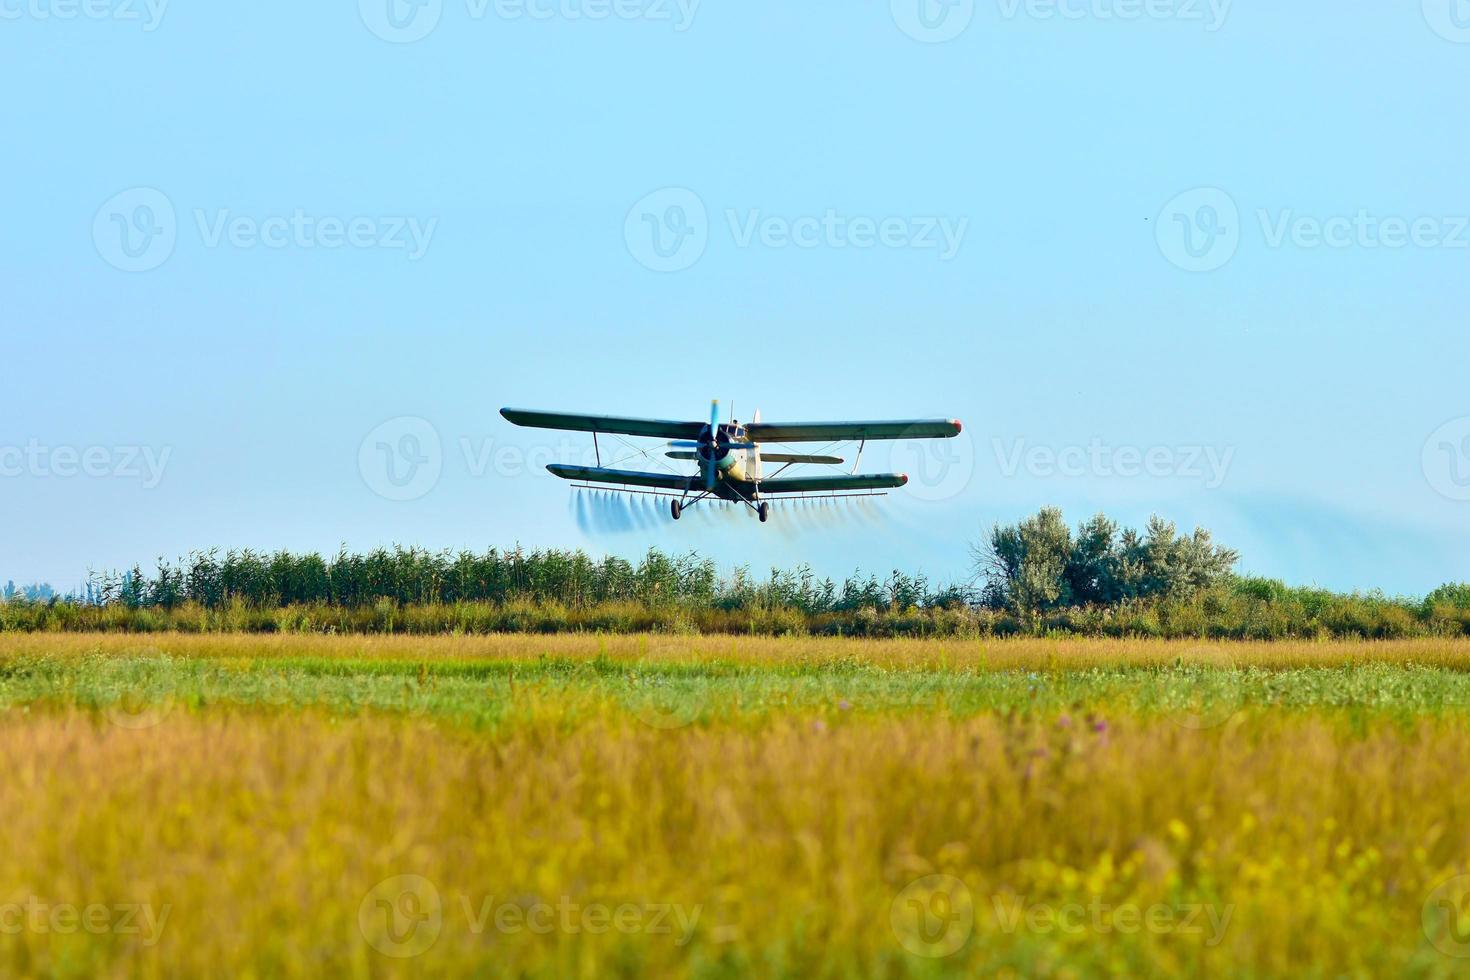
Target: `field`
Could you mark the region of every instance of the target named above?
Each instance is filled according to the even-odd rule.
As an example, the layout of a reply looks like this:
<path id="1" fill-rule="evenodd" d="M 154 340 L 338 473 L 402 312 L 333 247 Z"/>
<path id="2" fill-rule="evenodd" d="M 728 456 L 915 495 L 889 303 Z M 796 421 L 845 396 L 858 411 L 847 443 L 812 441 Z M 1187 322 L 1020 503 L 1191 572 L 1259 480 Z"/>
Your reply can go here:
<path id="1" fill-rule="evenodd" d="M 951 641 L 581 635 L 480 637 L 0 634 L 0 974 L 79 976 L 804 976 L 1454 976 L 1470 967 L 1470 840 L 1470 641 L 1207 643 L 1076 639 Z"/>

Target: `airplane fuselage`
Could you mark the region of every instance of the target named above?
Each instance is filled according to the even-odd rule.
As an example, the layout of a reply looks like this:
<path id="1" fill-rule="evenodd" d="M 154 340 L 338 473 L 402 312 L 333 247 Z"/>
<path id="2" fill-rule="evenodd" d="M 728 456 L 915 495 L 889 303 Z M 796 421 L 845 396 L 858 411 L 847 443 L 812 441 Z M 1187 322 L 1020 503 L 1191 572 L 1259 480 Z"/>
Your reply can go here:
<path id="1" fill-rule="evenodd" d="M 759 449 L 734 448 L 749 442 L 745 427 L 737 423 L 723 423 L 716 426 L 712 432 L 708 429 L 699 437 L 697 455 L 701 471 L 707 478 L 712 466 L 715 477 L 715 494 L 726 499 L 748 499 L 754 496 L 754 486 L 759 476 Z"/>

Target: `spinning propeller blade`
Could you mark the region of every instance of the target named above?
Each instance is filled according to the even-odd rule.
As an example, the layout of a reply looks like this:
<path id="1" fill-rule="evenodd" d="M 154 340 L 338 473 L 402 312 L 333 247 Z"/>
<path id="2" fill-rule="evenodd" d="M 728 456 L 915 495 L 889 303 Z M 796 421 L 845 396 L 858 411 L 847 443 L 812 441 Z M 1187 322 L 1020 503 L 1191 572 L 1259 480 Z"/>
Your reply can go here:
<path id="1" fill-rule="evenodd" d="M 706 490 L 711 492 L 715 489 L 717 478 L 717 462 L 716 458 L 719 409 L 718 399 L 712 400 L 710 416 L 710 456 L 705 474 L 706 478 Z"/>

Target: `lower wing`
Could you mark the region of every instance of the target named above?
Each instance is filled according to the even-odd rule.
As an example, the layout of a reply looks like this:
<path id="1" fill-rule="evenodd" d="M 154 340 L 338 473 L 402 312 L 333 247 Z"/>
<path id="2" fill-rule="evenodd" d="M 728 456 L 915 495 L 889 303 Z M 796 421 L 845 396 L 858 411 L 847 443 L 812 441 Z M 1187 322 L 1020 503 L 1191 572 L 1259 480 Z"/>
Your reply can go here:
<path id="1" fill-rule="evenodd" d="M 866 475 L 793 477 L 763 480 L 758 485 L 762 496 L 775 494 L 836 491 L 885 489 L 901 487 L 907 483 L 908 477 L 902 474 L 870 474 Z"/>
<path id="2" fill-rule="evenodd" d="M 595 467 L 576 466 L 563 464 L 549 464 L 546 470 L 563 479 L 679 490 L 687 490 L 699 480 L 697 476 L 683 476 Z"/>

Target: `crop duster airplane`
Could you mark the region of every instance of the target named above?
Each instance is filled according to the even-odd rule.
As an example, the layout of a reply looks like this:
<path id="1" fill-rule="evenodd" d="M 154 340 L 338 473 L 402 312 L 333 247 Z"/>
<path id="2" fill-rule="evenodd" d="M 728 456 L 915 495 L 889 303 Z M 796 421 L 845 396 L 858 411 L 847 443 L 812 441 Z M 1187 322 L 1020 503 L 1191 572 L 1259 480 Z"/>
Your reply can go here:
<path id="1" fill-rule="evenodd" d="M 563 479 L 589 484 L 603 484 L 616 491 L 671 497 L 670 511 L 676 521 L 685 510 L 702 500 L 716 499 L 747 504 L 763 523 L 769 518 L 768 496 L 793 495 L 833 497 L 877 495 L 881 491 L 906 485 L 905 474 L 872 474 L 779 476 L 788 467 L 799 464 L 840 465 L 844 459 L 835 456 L 764 450 L 774 444 L 859 442 L 856 465 L 867 440 L 952 438 L 963 429 L 958 420 L 856 421 L 784 423 L 761 422 L 759 410 L 750 423 L 720 422 L 718 401 L 712 403 L 709 421 L 678 421 L 502 408 L 501 415 L 518 426 L 592 432 L 598 466 L 550 464 L 547 471 Z M 598 434 L 669 439 L 667 458 L 698 463 L 698 473 L 683 475 L 602 467 Z M 764 476 L 763 465 L 782 464 L 771 476 Z"/>

